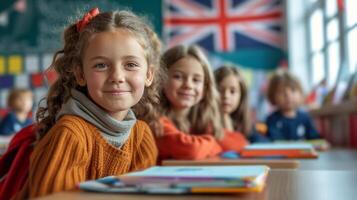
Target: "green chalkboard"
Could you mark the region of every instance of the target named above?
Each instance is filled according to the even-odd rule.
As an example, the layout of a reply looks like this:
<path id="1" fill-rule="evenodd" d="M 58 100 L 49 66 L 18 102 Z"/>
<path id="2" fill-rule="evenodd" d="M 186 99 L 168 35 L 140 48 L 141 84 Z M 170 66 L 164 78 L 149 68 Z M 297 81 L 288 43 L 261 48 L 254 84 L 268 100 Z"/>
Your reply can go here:
<path id="1" fill-rule="evenodd" d="M 61 47 L 61 35 L 65 27 L 70 23 L 77 20 L 87 11 L 93 7 L 99 7 L 101 11 L 107 11 L 119 9 L 129 9 L 140 15 L 146 16 L 153 25 L 156 32 L 160 35 L 162 27 L 161 4 L 161 0 L 150 0 L 150 3 L 142 1 L 126 0 L 74 0 L 28 0 L 24 1 L 6 0 L 2 0 L 0 7 L 0 54 L 26 53 L 49 52 L 53 52 Z"/>

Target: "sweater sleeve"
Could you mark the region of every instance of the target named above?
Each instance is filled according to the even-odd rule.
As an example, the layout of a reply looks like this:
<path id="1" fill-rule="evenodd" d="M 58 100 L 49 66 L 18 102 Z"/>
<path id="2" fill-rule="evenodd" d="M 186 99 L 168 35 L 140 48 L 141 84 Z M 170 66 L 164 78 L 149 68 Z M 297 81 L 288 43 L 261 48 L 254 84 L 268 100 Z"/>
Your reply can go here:
<path id="1" fill-rule="evenodd" d="M 88 155 L 85 148 L 85 143 L 82 138 L 78 137 L 78 134 L 75 134 L 71 128 L 60 126 L 54 126 L 47 134 L 36 146 L 30 160 L 29 183 L 29 197 L 33 197 L 42 196 L 47 194 L 61 191 L 75 188 L 76 184 L 85 180 L 86 172 L 85 167 L 88 159 Z"/>
<path id="2" fill-rule="evenodd" d="M 133 154 L 133 160 L 132 165 L 130 171 L 134 171 L 141 170 L 148 168 L 155 165 L 157 160 L 158 152 L 152 132 L 148 125 L 144 122 L 140 121 L 138 121 L 138 128 L 134 131 L 141 131 L 139 132 L 134 133 L 140 136 L 136 140 L 134 145 L 136 145 L 136 150 Z"/>
<path id="3" fill-rule="evenodd" d="M 233 151 L 240 152 L 248 143 L 247 139 L 239 132 L 235 132 L 226 130 L 223 132 L 225 132 L 224 136 L 222 140 L 219 140 L 219 143 L 224 151 Z"/>
<path id="4" fill-rule="evenodd" d="M 190 135 L 181 131 L 176 128 L 170 120 L 164 118 L 159 121 L 163 124 L 164 135 L 156 138 L 156 142 L 158 147 L 160 159 L 188 159 L 192 160 L 199 159 L 203 159 L 209 157 L 215 156 L 222 152 L 222 149 L 214 137 L 208 134 L 204 135 Z"/>

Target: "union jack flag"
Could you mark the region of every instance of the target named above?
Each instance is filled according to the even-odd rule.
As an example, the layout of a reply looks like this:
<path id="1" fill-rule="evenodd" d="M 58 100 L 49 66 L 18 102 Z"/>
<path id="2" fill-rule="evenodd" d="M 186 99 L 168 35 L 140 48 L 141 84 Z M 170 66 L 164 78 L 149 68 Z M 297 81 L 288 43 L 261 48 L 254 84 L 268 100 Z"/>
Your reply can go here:
<path id="1" fill-rule="evenodd" d="M 171 47 L 180 44 L 198 44 L 209 51 L 222 52 L 228 52 L 251 48 L 281 48 L 281 20 L 282 16 L 281 3 L 279 0 L 164 0 L 164 39 L 170 48 Z"/>

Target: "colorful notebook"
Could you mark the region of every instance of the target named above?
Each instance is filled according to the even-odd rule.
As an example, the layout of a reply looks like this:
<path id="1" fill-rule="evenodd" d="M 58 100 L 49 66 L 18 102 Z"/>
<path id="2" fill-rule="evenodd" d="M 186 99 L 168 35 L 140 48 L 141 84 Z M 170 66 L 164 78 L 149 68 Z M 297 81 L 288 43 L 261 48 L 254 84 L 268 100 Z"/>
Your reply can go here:
<path id="1" fill-rule="evenodd" d="M 246 146 L 241 152 L 241 154 L 240 154 L 242 158 L 317 158 L 318 156 L 317 152 L 316 151 L 312 145 L 308 143 L 304 143 L 300 142 L 301 143 L 268 143 L 254 144 Z"/>
<path id="2" fill-rule="evenodd" d="M 79 188 L 83 190 L 101 192 L 124 193 L 142 193 L 165 194 L 209 193 L 229 193 L 252 192 L 259 192 L 263 190 L 269 170 L 269 167 L 262 165 L 257 165 L 255 166 L 161 166 L 153 167 L 143 171 L 130 173 L 120 176 L 111 176 L 96 180 L 80 183 Z"/>

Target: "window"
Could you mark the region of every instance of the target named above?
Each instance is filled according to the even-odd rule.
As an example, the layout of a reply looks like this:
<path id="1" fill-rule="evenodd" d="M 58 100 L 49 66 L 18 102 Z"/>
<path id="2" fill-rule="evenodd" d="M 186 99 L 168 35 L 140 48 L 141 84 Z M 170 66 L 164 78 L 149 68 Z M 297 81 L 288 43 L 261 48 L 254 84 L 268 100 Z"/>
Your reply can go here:
<path id="1" fill-rule="evenodd" d="M 329 73 L 328 78 L 329 78 L 328 82 L 332 85 L 337 82 L 337 77 L 340 66 L 340 55 L 339 44 L 338 42 L 334 42 L 328 46 L 328 51 L 327 49 L 329 68 Z"/>
<path id="2" fill-rule="evenodd" d="M 327 17 L 329 17 L 333 16 L 337 14 L 337 0 L 326 0 L 325 4 L 326 6 L 326 11 Z"/>
<path id="3" fill-rule="evenodd" d="M 349 27 L 355 25 L 356 25 L 357 21 L 357 15 L 356 11 L 357 5 L 357 1 L 355 0 L 346 0 L 345 2 L 346 14 L 347 26 Z"/>
<path id="4" fill-rule="evenodd" d="M 323 30 L 323 18 L 322 11 L 320 10 L 316 10 L 312 15 L 310 22 L 310 29 L 311 41 L 311 45 L 312 51 L 317 51 L 322 49 L 323 47 L 323 36 L 322 38 Z"/>
<path id="5" fill-rule="evenodd" d="M 339 36 L 339 32 L 338 28 L 339 28 L 338 20 L 336 18 L 334 19 L 328 23 L 327 28 L 327 38 L 328 42 L 332 41 L 337 40 Z"/>
<path id="6" fill-rule="evenodd" d="M 318 53 L 314 55 L 312 59 L 312 70 L 313 78 L 312 82 L 314 86 L 315 85 L 319 83 L 325 76 L 324 69 L 324 60 L 323 55 L 322 53 Z"/>
<path id="7" fill-rule="evenodd" d="M 355 28 L 349 32 L 348 35 L 348 49 L 349 55 L 348 53 L 349 63 L 349 69 L 351 73 L 355 72 L 357 67 L 357 28 Z"/>
<path id="8" fill-rule="evenodd" d="M 308 32 L 308 41 L 310 49 L 307 51 L 310 65 L 308 69 L 311 75 L 310 82 L 313 86 L 317 84 L 321 80 L 326 78 L 329 88 L 334 87 L 337 83 L 343 79 L 345 74 L 353 74 L 357 69 L 357 13 L 355 9 L 357 6 L 357 0 L 305 0 L 306 9 L 305 13 L 306 19 L 306 24 Z"/>

